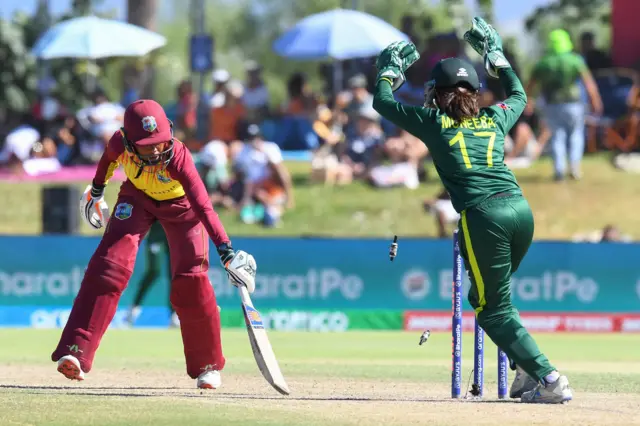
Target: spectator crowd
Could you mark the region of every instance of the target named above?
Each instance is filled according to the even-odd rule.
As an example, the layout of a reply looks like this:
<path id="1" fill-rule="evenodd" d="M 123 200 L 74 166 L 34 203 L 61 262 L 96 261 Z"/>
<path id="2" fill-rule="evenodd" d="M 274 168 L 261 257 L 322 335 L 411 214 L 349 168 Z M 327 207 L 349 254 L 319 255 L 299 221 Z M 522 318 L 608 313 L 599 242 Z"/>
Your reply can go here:
<path id="1" fill-rule="evenodd" d="M 320 75 L 326 82 L 323 93 L 313 93 L 307 74 L 296 73 L 287 79 L 287 99 L 281 106 L 273 104 L 259 64 L 253 61 L 247 62 L 242 80 L 235 79 L 224 68 L 212 72 L 213 91 L 203 100 L 187 80 L 176 88 L 175 102 L 166 108 L 174 123 L 176 137 L 184 142 L 194 155 L 215 206 L 235 210 L 244 223 L 259 223 L 269 227 L 278 226 L 285 211 L 294 208 L 293 182 L 284 162 L 285 158 L 305 154 L 311 166 L 310 182 L 324 185 L 346 185 L 359 181 L 376 188 L 402 187 L 414 189 L 428 180 L 425 164 L 429 157 L 428 149 L 421 141 L 382 118 L 373 108 L 374 57 L 345 63 L 343 90 L 335 90 L 330 68 L 320 66 Z M 593 34 L 582 35 L 579 52 L 572 53 L 576 62 L 585 61 L 585 69 L 577 68 L 576 75 L 560 75 L 564 65 L 548 65 L 552 54 L 565 55 L 575 50 L 563 34 L 562 41 L 550 39 L 544 65 L 536 65 L 529 88 L 539 87 L 543 97 L 548 97 L 548 88 L 561 86 L 566 96 L 560 99 L 545 99 L 547 107 L 576 121 L 577 135 L 559 135 L 566 131 L 548 115 L 540 114 L 541 106 L 531 104 L 506 138 L 506 161 L 512 167 L 529 167 L 545 150 L 549 142 L 556 165 L 556 180 L 563 180 L 564 144 L 569 143 L 571 177 L 580 178 L 579 164 L 584 150 L 584 120 L 589 111 L 600 114 L 602 106 L 597 89 L 588 79 L 589 71 L 611 67 L 611 62 L 606 53 L 596 49 Z M 125 106 L 96 92 L 91 106 L 76 112 L 69 111 L 54 98 L 43 96 L 24 117 L 23 124 L 9 133 L 0 151 L 0 167 L 18 174 L 34 175 L 56 171 L 60 168 L 95 164 L 112 134 L 121 127 Z M 443 34 L 421 41 L 413 34 L 411 17 L 403 20 L 402 27 L 421 51 L 421 59 L 407 73 L 407 81 L 396 93 L 396 98 L 405 104 L 420 105 L 424 104 L 424 86 L 434 65 L 441 59 L 453 56 L 465 58 L 477 66 L 479 76 L 485 76 L 482 63 L 467 59 L 460 39 L 455 33 Z M 424 210 L 436 218 L 440 235 L 447 235 L 447 227 L 459 219 L 445 190 L 434 199 L 424 201 Z M 481 106 L 488 106 L 504 99 L 505 95 L 498 80 L 482 81 Z M 573 96 L 582 78 L 591 109 L 585 109 L 583 98 Z M 505 54 L 520 76 L 519 64 L 510 49 L 506 47 Z M 579 105 L 572 109 L 567 104 Z"/>

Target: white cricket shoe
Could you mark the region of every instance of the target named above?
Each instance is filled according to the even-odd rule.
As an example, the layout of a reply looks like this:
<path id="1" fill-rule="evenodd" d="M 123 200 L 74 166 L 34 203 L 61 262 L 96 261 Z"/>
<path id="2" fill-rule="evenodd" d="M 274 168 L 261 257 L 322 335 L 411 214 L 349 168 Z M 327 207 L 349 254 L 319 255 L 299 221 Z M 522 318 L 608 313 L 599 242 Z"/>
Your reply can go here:
<path id="1" fill-rule="evenodd" d="M 126 318 L 126 322 L 128 323 L 129 327 L 133 327 L 137 318 L 138 318 L 142 311 L 141 307 L 137 306 L 130 308 Z"/>
<path id="2" fill-rule="evenodd" d="M 57 362 L 57 371 L 64 375 L 67 379 L 80 381 L 84 380 L 84 373 L 81 368 L 80 364 L 78 360 L 75 356 L 67 355 L 60 358 Z"/>
<path id="3" fill-rule="evenodd" d="M 569 387 L 569 382 L 566 376 L 560 376 L 556 382 L 544 385 L 538 384 L 535 389 L 528 392 L 523 393 L 521 397 L 521 403 L 534 403 L 561 404 L 570 401 L 573 397 L 571 389 Z"/>
<path id="4" fill-rule="evenodd" d="M 180 321 L 178 316 L 175 312 L 171 315 L 169 327 L 172 328 L 180 328 Z"/>
<path id="5" fill-rule="evenodd" d="M 219 371 L 215 370 L 207 370 L 200 374 L 197 380 L 197 388 L 202 389 L 218 389 L 221 385 L 221 376 Z"/>
<path id="6" fill-rule="evenodd" d="M 510 389 L 510 393 L 509 394 L 510 398 L 521 398 L 523 393 L 528 392 L 534 389 L 538 384 L 538 382 L 530 376 L 520 367 L 516 365 L 516 375 Z"/>

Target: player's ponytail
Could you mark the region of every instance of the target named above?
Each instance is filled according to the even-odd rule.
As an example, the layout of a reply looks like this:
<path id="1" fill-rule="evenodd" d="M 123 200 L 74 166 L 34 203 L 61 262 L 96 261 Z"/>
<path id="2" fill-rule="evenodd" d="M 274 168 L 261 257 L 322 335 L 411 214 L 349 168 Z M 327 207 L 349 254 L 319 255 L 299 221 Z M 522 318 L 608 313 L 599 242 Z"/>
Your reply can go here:
<path id="1" fill-rule="evenodd" d="M 479 113 L 479 107 L 478 92 L 461 86 L 449 88 L 442 88 L 436 89 L 436 98 L 438 106 L 449 117 L 456 121 L 460 121 L 463 119 L 476 117 Z"/>

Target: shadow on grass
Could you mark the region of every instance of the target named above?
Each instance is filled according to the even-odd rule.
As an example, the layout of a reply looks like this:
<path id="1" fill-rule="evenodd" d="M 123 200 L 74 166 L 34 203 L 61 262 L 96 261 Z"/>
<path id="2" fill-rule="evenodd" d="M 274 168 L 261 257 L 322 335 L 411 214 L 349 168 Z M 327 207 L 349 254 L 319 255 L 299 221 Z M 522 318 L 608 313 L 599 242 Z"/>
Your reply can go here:
<path id="1" fill-rule="evenodd" d="M 26 391 L 23 393 L 38 395 L 51 395 L 60 393 L 77 396 L 87 396 L 127 398 L 152 398 L 167 397 L 190 398 L 209 398 L 214 396 L 218 399 L 223 398 L 241 400 L 281 401 L 285 400 L 298 401 L 334 402 L 338 401 L 349 402 L 397 402 L 420 403 L 519 403 L 515 400 L 484 400 L 433 398 L 398 398 L 343 396 L 321 396 L 317 397 L 311 396 L 296 397 L 278 396 L 264 396 L 256 394 L 227 393 L 223 392 L 205 391 L 196 394 L 197 390 L 193 389 L 193 393 L 182 393 L 186 389 L 166 387 L 96 387 L 82 388 L 71 386 L 39 386 L 17 385 L 0 385 L 0 389 L 4 389 Z M 148 391 L 174 391 L 171 393 L 152 393 Z M 138 390 L 148 392 L 132 392 Z"/>

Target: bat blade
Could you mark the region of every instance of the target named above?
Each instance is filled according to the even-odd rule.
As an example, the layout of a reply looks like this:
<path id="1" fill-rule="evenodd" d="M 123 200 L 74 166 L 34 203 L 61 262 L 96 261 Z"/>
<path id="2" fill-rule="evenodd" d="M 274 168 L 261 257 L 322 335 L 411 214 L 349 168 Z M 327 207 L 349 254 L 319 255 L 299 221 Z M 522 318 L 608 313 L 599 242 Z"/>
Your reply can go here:
<path id="1" fill-rule="evenodd" d="M 254 307 L 246 287 L 239 287 L 242 301 L 242 306 L 249 339 L 254 357 L 261 373 L 270 385 L 280 393 L 284 395 L 289 395 L 290 391 L 288 386 L 281 371 L 269 340 L 260 314 Z"/>

